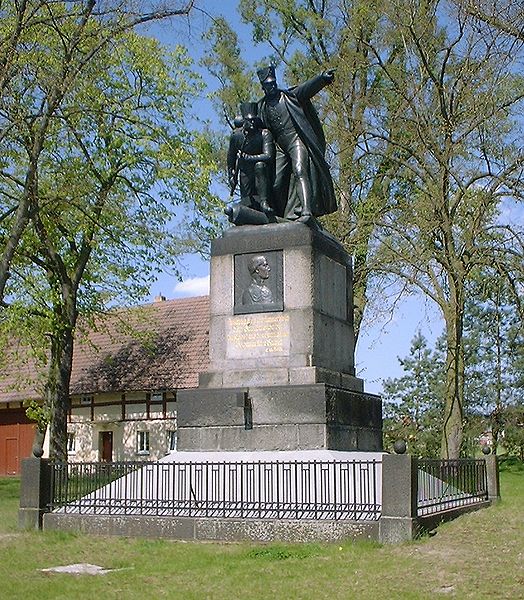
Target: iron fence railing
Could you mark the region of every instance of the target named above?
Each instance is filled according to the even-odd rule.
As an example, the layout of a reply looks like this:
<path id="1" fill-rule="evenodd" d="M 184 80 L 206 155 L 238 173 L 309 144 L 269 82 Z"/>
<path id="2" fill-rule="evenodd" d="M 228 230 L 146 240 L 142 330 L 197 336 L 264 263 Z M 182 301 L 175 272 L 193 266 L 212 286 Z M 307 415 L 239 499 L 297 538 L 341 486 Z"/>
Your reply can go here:
<path id="1" fill-rule="evenodd" d="M 381 463 L 378 459 L 368 461 L 246 462 L 180 462 L 54 463 L 52 467 L 53 476 L 51 510 L 66 513 L 107 515 L 129 515 L 280 519 L 359 520 L 378 520 L 381 510 L 380 499 Z"/>
<path id="2" fill-rule="evenodd" d="M 417 516 L 423 516 L 488 500 L 486 465 L 484 459 L 460 459 L 456 460 L 418 459 L 416 463 L 418 472 L 418 489 Z"/>

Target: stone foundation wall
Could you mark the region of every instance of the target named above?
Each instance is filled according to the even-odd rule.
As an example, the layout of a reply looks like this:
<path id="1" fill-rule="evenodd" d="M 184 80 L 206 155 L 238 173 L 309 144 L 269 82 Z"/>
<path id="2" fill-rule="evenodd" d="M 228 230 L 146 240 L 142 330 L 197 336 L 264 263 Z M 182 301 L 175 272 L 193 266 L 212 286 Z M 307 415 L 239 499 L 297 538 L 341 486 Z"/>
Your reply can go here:
<path id="1" fill-rule="evenodd" d="M 201 541 L 252 542 L 337 542 L 349 539 L 365 539 L 378 540 L 378 522 L 341 521 L 273 520 L 168 517 L 72 515 L 52 513 L 46 513 L 44 517 L 43 530 L 57 530 L 102 535 L 107 535 Z"/>

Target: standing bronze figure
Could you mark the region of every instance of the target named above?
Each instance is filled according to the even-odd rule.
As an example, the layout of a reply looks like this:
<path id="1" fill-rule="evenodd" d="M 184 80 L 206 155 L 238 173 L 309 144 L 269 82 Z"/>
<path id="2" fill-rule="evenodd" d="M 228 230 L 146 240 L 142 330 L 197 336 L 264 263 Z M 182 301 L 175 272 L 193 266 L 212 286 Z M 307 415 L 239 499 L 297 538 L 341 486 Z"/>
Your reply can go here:
<path id="1" fill-rule="evenodd" d="M 335 212 L 337 208 L 332 179 L 327 162 L 324 157 L 326 144 L 321 124 L 310 99 L 334 80 L 334 70 L 330 70 L 309 80 L 304 83 L 286 90 L 278 89 L 274 65 L 256 71 L 266 96 L 260 102 L 259 114 L 265 126 L 272 132 L 276 147 L 275 171 L 272 202 L 276 213 L 287 219 L 309 222 L 314 217 Z"/>
<path id="2" fill-rule="evenodd" d="M 239 180 L 240 186 L 240 205 L 261 211 L 267 214 L 272 213 L 270 199 L 272 176 L 271 178 L 275 149 L 272 134 L 262 125 L 262 121 L 258 116 L 258 104 L 251 102 L 244 102 L 240 107 L 243 120 L 242 130 L 236 129 L 231 135 L 228 153 L 228 175 L 230 187 L 233 192 Z"/>

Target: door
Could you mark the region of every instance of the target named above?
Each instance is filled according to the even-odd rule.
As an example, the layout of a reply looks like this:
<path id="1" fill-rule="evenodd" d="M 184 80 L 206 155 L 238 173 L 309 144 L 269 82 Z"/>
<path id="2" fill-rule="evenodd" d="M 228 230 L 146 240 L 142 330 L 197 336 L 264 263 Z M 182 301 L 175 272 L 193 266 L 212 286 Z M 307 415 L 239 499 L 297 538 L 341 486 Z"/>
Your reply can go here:
<path id="1" fill-rule="evenodd" d="M 112 462 L 113 448 L 113 431 L 100 432 L 100 435 L 101 461 L 106 462 Z"/>
<path id="2" fill-rule="evenodd" d="M 20 473 L 20 463 L 21 459 L 31 456 L 35 428 L 33 424 L 21 423 L 17 423 L 13 416 L 14 423 L 0 423 L 0 476 L 11 475 L 16 475 Z"/>
<path id="3" fill-rule="evenodd" d="M 6 462 L 6 466 L 5 471 L 7 475 L 13 475 L 18 474 L 19 470 L 18 442 L 18 438 L 5 438 Z"/>

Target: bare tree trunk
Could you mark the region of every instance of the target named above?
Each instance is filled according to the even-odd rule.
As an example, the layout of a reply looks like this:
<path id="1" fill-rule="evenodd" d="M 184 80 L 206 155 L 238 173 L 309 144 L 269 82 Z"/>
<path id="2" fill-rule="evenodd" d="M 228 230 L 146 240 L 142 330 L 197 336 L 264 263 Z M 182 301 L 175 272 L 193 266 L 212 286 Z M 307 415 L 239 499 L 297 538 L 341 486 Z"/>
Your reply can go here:
<path id="1" fill-rule="evenodd" d="M 463 336 L 463 294 L 459 293 L 451 302 L 452 314 L 446 315 L 447 329 L 446 368 L 445 398 L 444 421 L 441 448 L 441 457 L 447 459 L 459 459 L 463 436 L 463 411 L 464 389 L 464 359 Z"/>
<path id="2" fill-rule="evenodd" d="M 52 333 L 51 348 L 51 354 L 45 393 L 46 401 L 51 410 L 50 433 L 50 457 L 56 460 L 67 461 L 67 419 L 69 408 L 69 390 L 72 368 L 74 333 L 77 315 L 74 293 L 71 287 L 62 285 L 64 302 L 54 309 L 56 322 L 60 324 L 56 332 Z"/>

